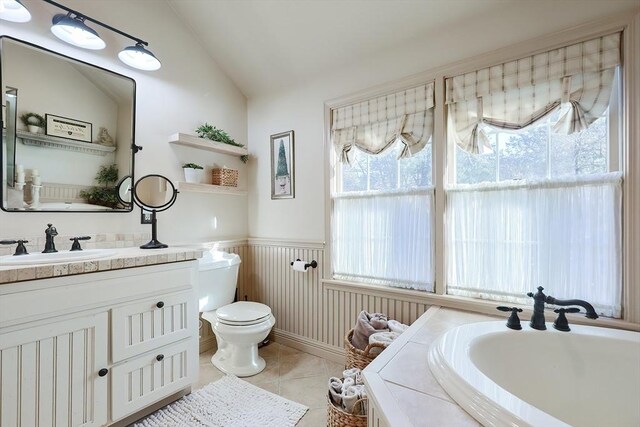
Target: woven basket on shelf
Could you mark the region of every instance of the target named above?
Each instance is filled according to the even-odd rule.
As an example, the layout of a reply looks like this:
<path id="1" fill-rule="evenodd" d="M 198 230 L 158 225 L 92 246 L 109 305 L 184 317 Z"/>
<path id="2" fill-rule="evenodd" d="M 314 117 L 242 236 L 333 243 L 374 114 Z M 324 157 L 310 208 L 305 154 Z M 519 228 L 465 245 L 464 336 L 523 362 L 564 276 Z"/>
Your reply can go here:
<path id="1" fill-rule="evenodd" d="M 233 187 L 237 187 L 238 183 L 238 170 L 226 168 L 214 168 L 212 171 L 212 184 L 216 185 Z"/>
<path id="2" fill-rule="evenodd" d="M 367 401 L 366 397 L 358 400 L 354 405 L 353 412 L 359 413 L 357 415 L 347 412 L 342 409 L 335 406 L 331 400 L 330 396 L 328 396 L 328 401 L 327 406 L 328 410 L 327 419 L 327 427 L 367 427 L 367 415 L 360 415 L 362 404 L 366 407 Z"/>
<path id="3" fill-rule="evenodd" d="M 369 344 L 363 351 L 353 346 L 352 340 L 354 329 L 351 329 L 347 334 L 344 341 L 346 352 L 346 369 L 356 368 L 363 369 L 383 350 L 387 347 L 380 343 Z M 380 352 L 373 352 L 373 348 L 379 348 Z"/>

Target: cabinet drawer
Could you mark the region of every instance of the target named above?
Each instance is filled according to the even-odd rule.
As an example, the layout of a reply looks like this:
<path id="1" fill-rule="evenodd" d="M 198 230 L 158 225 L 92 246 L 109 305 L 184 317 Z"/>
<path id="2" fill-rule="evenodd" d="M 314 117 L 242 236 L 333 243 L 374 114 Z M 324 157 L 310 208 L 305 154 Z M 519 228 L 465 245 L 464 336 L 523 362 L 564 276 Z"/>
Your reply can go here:
<path id="1" fill-rule="evenodd" d="M 197 338 L 193 337 L 174 344 L 166 346 L 112 368 L 111 389 L 112 413 L 112 421 L 116 421 L 125 417 L 188 386 L 197 381 L 199 359 Z"/>
<path id="2" fill-rule="evenodd" d="M 190 291 L 168 294 L 140 301 L 113 309 L 111 318 L 112 350 L 112 361 L 115 363 L 170 343 L 195 335 L 197 330 L 198 316 L 195 293 Z"/>

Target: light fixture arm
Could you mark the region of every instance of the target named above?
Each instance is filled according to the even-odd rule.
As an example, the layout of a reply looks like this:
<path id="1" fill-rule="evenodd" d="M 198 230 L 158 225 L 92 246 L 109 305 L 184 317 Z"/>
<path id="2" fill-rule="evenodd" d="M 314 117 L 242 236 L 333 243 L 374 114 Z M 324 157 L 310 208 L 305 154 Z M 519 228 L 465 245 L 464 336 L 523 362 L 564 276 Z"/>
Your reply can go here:
<path id="1" fill-rule="evenodd" d="M 43 0 L 44 2 L 55 6 L 71 14 L 80 19 L 89 21 L 117 33 L 134 41 L 145 46 L 149 46 L 147 42 L 115 28 L 98 20 L 92 18 L 77 11 L 66 6 L 51 0 Z"/>

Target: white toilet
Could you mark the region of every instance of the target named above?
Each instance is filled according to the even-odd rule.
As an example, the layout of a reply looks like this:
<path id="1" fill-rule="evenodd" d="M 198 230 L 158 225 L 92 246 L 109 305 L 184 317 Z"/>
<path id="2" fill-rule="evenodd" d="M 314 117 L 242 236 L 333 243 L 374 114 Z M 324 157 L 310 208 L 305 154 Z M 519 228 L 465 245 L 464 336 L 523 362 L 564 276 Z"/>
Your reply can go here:
<path id="1" fill-rule="evenodd" d="M 266 364 L 264 360 L 258 353 L 258 344 L 266 338 L 275 324 L 275 319 L 267 305 L 253 302 L 233 302 L 235 294 L 238 272 L 241 261 L 237 254 L 230 254 L 219 251 L 205 252 L 199 263 L 199 278 L 198 282 L 199 309 L 203 318 L 209 322 L 215 335 L 218 349 L 212 358 L 212 363 L 221 371 L 241 377 L 245 377 L 257 374 L 265 368 Z"/>

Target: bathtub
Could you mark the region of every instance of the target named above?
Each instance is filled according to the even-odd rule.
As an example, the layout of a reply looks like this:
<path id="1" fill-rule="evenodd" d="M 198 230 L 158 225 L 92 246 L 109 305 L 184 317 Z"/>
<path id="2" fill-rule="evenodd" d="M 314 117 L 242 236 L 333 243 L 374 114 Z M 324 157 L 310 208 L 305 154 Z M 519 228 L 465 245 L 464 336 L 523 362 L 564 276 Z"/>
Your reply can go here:
<path id="1" fill-rule="evenodd" d="M 640 333 L 595 327 L 571 325 L 571 332 L 559 332 L 548 322 L 546 331 L 532 330 L 523 319 L 523 328 L 520 332 L 508 329 L 503 321 L 468 324 L 449 331 L 432 344 L 429 354 L 429 365 L 436 379 L 453 399 L 479 422 L 485 426 L 525 426 L 546 427 L 565 426 L 605 427 L 640 426 Z"/>

